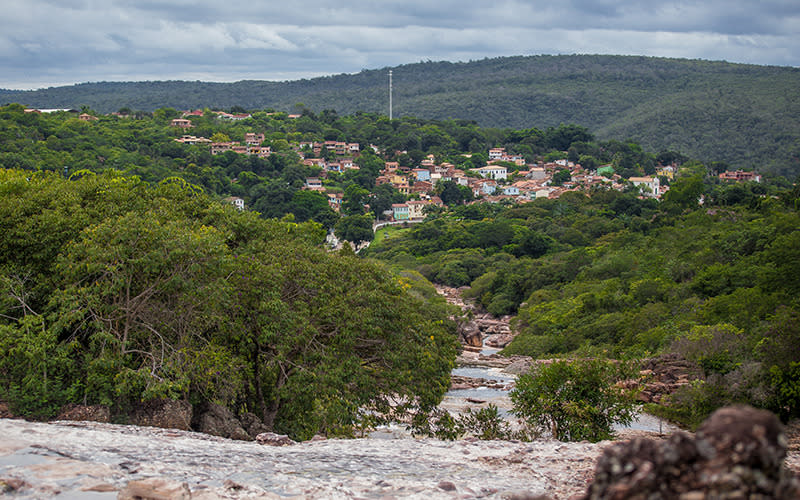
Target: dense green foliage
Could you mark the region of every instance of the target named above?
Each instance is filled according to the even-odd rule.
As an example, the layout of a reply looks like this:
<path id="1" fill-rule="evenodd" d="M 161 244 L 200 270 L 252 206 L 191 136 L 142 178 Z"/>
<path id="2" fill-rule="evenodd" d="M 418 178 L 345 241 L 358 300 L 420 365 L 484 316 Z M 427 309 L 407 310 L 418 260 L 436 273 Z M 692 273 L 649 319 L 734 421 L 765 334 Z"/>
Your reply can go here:
<path id="1" fill-rule="evenodd" d="M 157 182 L 170 177 L 179 177 L 215 197 L 241 196 L 247 208 L 274 219 L 292 213 L 295 222 L 315 221 L 353 241 L 370 241 L 367 219 L 379 217 L 394 204 L 408 199 L 390 184 L 375 184 L 387 160 L 414 167 L 430 153 L 440 162 L 449 162 L 465 169 L 485 165 L 489 147 L 503 147 L 532 161 L 564 156 L 579 161 L 611 164 L 624 178 L 653 173 L 657 162 L 681 157 L 675 153 L 654 154 L 645 152 L 636 143 L 594 142 L 588 129 L 573 125 L 561 125 L 543 130 L 484 129 L 469 121 L 434 121 L 407 117 L 391 120 L 376 114 L 341 116 L 327 109 L 318 115 L 306 109 L 301 117 L 292 120 L 284 113 L 254 112 L 249 119 L 234 121 L 219 119 L 212 113 L 191 117 L 191 133 L 201 137 L 242 142 L 248 132 L 266 135 L 261 145 L 270 147 L 274 153 L 265 158 L 228 151 L 213 156 L 208 145 L 188 145 L 174 141 L 188 132 L 169 123 L 179 112 L 164 107 L 151 114 L 129 115 L 128 119 L 107 115 L 93 121 L 82 121 L 70 112 L 46 114 L 26 113 L 20 104 L 0 108 L 0 167 L 54 171 L 68 176 L 113 169 L 135 175 L 148 182 Z M 322 142 L 330 139 L 360 144 L 360 153 L 354 161 L 360 168 L 338 173 L 303 164 L 297 152 L 300 142 Z M 473 199 L 471 189 L 445 181 L 436 187 L 436 192 L 447 205 L 455 206 Z M 303 190 L 306 178 L 324 175 L 323 187 L 329 195 L 341 194 L 340 214 L 332 209 L 325 193 Z M 326 150 L 318 153 L 333 160 L 336 155 Z M 383 154 L 375 154 L 370 146 L 375 145 Z"/>
<path id="2" fill-rule="evenodd" d="M 797 175 L 800 150 L 797 137 L 800 130 L 800 72 L 797 68 L 769 67 L 706 61 L 624 56 L 576 55 L 508 57 L 458 63 L 426 62 L 394 67 L 394 116 L 416 116 L 431 119 L 477 120 L 482 126 L 543 129 L 573 122 L 595 131 L 600 139 L 635 140 L 651 151 L 674 150 L 691 157 L 726 162 L 737 167 L 756 168 L 784 175 Z M 22 102 L 30 106 L 50 108 L 87 106 L 106 113 L 125 107 L 149 111 L 166 106 L 181 109 L 234 107 L 299 112 L 304 108 L 334 110 L 343 115 L 361 111 L 387 113 L 387 70 L 366 70 L 359 73 L 288 82 L 243 81 L 229 84 L 192 82 L 91 83 L 32 91 L 0 91 L 0 103 Z"/>
<path id="3" fill-rule="evenodd" d="M 503 353 L 536 356 L 642 357 L 673 351 L 696 363 L 704 374 L 703 380 L 675 395 L 670 416 L 691 425 L 721 405 L 740 401 L 768 408 L 786 417 L 798 414 L 797 385 L 793 377 L 800 359 L 792 346 L 800 342 L 797 293 L 800 288 L 800 217 L 797 212 L 798 189 L 784 190 L 757 184 L 718 184 L 694 163 L 660 204 L 625 193 L 598 190 L 591 197 L 571 192 L 555 200 L 540 200 L 519 206 L 471 205 L 455 209 L 372 246 L 367 254 L 415 269 L 434 281 L 454 286 L 471 286 L 463 293 L 494 314 L 517 314 L 512 323 L 520 333 Z M 705 195 L 705 206 L 696 203 L 700 194 Z"/>
<path id="4" fill-rule="evenodd" d="M 357 426 L 403 415 L 408 409 L 431 409 L 447 390 L 456 344 L 446 304 L 413 275 L 395 276 L 382 267 L 350 255 L 328 253 L 319 247 L 325 232 L 319 224 L 272 221 L 214 202 L 180 179 L 169 179 L 153 185 L 111 172 L 66 180 L 55 174 L 0 169 L 0 396 L 18 414 L 48 418 L 66 403 L 109 404 L 120 420 L 141 402 L 161 398 L 183 399 L 195 404 L 211 402 L 225 405 L 237 413 L 252 412 L 277 431 L 305 440 L 317 433 L 348 434 Z"/>
<path id="5" fill-rule="evenodd" d="M 672 351 L 696 363 L 705 377 L 674 395 L 667 414 L 690 425 L 723 403 L 750 402 L 788 417 L 800 413 L 798 366 L 800 267 L 800 189 L 782 178 L 768 177 L 766 183 L 722 183 L 716 174 L 727 165 L 692 161 L 675 152 L 650 153 L 634 142 L 598 141 L 583 126 L 561 125 L 543 129 L 486 129 L 464 120 L 394 119 L 364 112 L 342 117 L 329 109 L 317 114 L 306 108 L 298 118 L 260 111 L 243 121 L 222 121 L 210 113 L 192 119 L 191 134 L 241 141 L 248 132 L 264 133 L 273 153 L 268 159 L 229 152 L 211 156 L 208 147 L 183 145 L 173 140 L 185 132 L 168 124 L 179 113 L 169 107 L 127 118 L 105 117 L 85 123 L 68 113 L 31 114 L 18 104 L 0 108 L 0 167 L 17 169 L 3 171 L 0 230 L 0 395 L 24 414 L 50 416 L 65 402 L 113 404 L 120 415 L 143 400 L 166 397 L 217 403 L 256 414 L 275 429 L 302 438 L 317 432 L 341 433 L 413 407 L 428 409 L 444 392 L 454 347 L 445 307 L 424 279 L 456 287 L 470 285 L 465 294 L 494 315 L 513 314 L 519 334 L 504 352 L 534 356 L 637 357 Z M 680 167 L 662 201 L 638 198 L 636 190 L 573 192 L 520 205 L 473 203 L 454 182 L 441 182 L 437 193 L 451 206 L 430 212 L 426 221 L 380 237 L 360 255 L 382 260 L 401 272 L 398 278 L 355 257 L 349 246 L 334 256 L 317 249 L 328 229 L 353 242 L 370 241 L 375 213 L 407 198 L 389 185 L 374 185 L 386 160 L 413 167 L 429 154 L 464 168 L 485 164 L 487 148 L 499 146 L 533 160 L 565 158 L 588 165 L 610 164 L 623 177 L 652 174 L 658 163 Z M 303 165 L 291 144 L 325 139 L 360 143 L 359 169 L 329 174 L 322 184 L 329 194 L 341 193 L 341 214 L 332 210 L 325 195 L 301 189 L 306 178 L 320 174 L 319 168 Z M 210 200 L 240 195 L 252 211 L 238 213 Z M 444 420 L 440 427 L 445 434 L 467 423 Z M 373 154 L 370 143 L 386 153 Z"/>
<path id="6" fill-rule="evenodd" d="M 613 424 L 627 425 L 632 421 L 636 404 L 633 392 L 616 386 L 617 382 L 631 378 L 633 372 L 632 367 L 604 361 L 588 361 L 558 361 L 548 364 L 538 364 L 531 372 L 521 375 L 510 395 L 514 406 L 514 413 L 522 418 L 538 432 L 549 432 L 554 437 L 562 441 L 575 441 L 586 440 L 594 442 L 613 438 Z"/>

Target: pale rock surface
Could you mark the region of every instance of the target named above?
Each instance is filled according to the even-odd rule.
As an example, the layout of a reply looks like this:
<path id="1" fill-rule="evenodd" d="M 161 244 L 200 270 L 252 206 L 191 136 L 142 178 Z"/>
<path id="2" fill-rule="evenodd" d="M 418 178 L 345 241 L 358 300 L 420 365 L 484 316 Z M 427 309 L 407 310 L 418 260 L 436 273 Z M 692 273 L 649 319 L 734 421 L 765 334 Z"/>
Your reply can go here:
<path id="1" fill-rule="evenodd" d="M 606 444 L 539 441 L 528 443 L 468 440 L 445 442 L 432 439 L 377 439 L 329 440 L 297 443 L 291 446 L 274 447 L 177 430 L 86 422 L 35 423 L 0 418 L 0 485 L 8 484 L 6 493 L 22 499 L 59 497 L 102 499 L 131 498 L 149 490 L 151 498 L 250 498 L 414 498 L 428 500 L 462 498 L 535 498 L 542 495 L 558 499 L 584 492 L 591 477 L 595 460 Z"/>

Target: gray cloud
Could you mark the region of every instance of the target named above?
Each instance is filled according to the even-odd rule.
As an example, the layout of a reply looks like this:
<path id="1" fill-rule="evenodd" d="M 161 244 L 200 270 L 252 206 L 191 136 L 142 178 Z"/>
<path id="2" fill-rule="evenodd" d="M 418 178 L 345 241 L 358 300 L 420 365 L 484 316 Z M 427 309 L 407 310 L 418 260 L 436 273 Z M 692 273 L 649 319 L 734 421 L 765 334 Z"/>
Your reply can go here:
<path id="1" fill-rule="evenodd" d="M 89 0 L 29 0 L 3 6 L 4 17 L 0 18 L 0 88 L 28 88 L 103 80 L 199 79 L 213 81 L 248 79 L 282 80 L 349 72 L 428 60 L 465 60 L 508 55 L 550 53 L 610 53 L 710 59 L 749 63 L 800 66 L 800 3 L 795 0 L 712 0 L 705 2 L 670 0 L 659 2 L 631 0 L 563 0 L 559 2 L 532 0 L 415 0 L 375 2 L 363 0 L 344 0 L 332 8 L 331 2 L 316 0 L 281 2 L 182 0 L 161 1 L 109 0 L 102 3 Z"/>

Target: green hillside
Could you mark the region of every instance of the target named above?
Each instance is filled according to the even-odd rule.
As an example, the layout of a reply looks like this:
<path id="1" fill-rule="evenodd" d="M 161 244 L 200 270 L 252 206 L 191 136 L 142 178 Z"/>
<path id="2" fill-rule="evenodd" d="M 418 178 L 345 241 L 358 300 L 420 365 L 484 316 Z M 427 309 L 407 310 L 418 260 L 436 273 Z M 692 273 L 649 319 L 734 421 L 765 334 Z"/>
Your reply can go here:
<path id="1" fill-rule="evenodd" d="M 394 115 L 438 119 L 468 119 L 487 127 L 543 128 L 564 123 L 575 123 L 595 130 L 599 139 L 635 140 L 648 150 L 676 150 L 694 158 L 727 162 L 731 165 L 794 177 L 800 170 L 800 68 L 747 65 L 705 61 L 625 56 L 576 55 L 572 56 L 524 56 L 488 59 L 463 63 L 425 62 L 394 67 Z M 344 115 L 359 111 L 388 113 L 387 68 L 340 75 L 288 82 L 243 81 L 234 83 L 164 82 L 89 83 L 34 91 L 0 91 L 0 103 L 17 102 L 36 107 L 76 107 L 87 106 L 103 113 L 126 107 L 141 111 L 170 106 L 177 109 L 242 107 L 248 109 L 294 110 L 298 102 L 314 110 L 333 109 Z"/>

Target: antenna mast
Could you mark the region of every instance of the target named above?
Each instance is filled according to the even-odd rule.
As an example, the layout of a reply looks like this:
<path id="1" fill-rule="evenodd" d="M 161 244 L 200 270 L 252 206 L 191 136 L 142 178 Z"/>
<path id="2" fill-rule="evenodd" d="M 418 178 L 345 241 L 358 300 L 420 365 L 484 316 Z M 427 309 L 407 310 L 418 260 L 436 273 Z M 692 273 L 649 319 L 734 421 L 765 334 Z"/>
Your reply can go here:
<path id="1" fill-rule="evenodd" d="M 392 110 L 392 70 L 389 70 L 389 118 L 391 121 L 393 115 Z"/>

